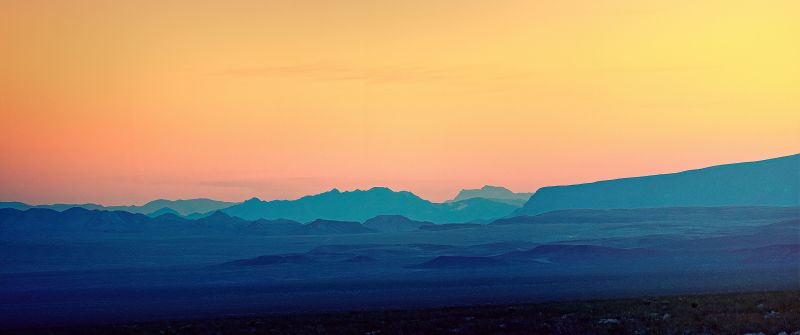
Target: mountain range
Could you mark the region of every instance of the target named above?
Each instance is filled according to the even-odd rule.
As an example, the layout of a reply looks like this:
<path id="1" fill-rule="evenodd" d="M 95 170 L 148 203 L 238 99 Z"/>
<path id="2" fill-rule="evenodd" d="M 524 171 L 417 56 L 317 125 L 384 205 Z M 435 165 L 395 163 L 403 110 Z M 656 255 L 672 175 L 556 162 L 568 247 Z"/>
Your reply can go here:
<path id="1" fill-rule="evenodd" d="M 177 319 L 233 313 L 281 313 L 374 308 L 403 308 L 403 304 L 445 306 L 468 303 L 494 303 L 569 299 L 610 296 L 657 296 L 673 292 L 799 290 L 800 208 L 797 204 L 797 156 L 761 162 L 736 164 L 669 175 L 607 181 L 615 188 L 574 187 L 544 188 L 531 198 L 525 208 L 478 197 L 436 204 L 411 194 L 383 188 L 345 192 L 335 190 L 294 200 L 270 201 L 252 200 L 200 214 L 181 215 L 172 202 L 155 204 L 144 213 L 75 207 L 33 208 L 15 202 L 0 210 L 0 302 L 0 329 L 39 322 L 37 326 L 113 320 Z M 702 206 L 746 201 L 742 206 Z M 511 213 L 533 206 L 532 215 Z M 657 207 L 674 203 L 685 204 L 678 207 Z M 786 309 L 775 308 L 782 316 Z M 584 207 L 567 209 L 558 206 Z"/>
<path id="2" fill-rule="evenodd" d="M 292 200 L 279 200 L 265 201 L 255 198 L 239 203 L 207 199 L 171 200 L 155 200 L 140 206 L 105 206 L 94 204 L 72 204 L 30 205 L 19 202 L 0 202 L 0 208 L 27 209 L 33 208 L 63 211 L 75 207 L 91 210 L 119 211 L 156 217 L 169 214 L 193 220 L 209 216 L 217 211 L 246 220 L 269 219 L 284 219 L 300 222 L 308 222 L 318 219 L 337 221 L 362 222 L 372 218 L 384 216 L 380 221 L 391 221 L 405 228 L 386 228 L 385 222 L 382 229 L 415 229 L 423 223 L 486 223 L 505 218 L 521 217 L 510 221 L 540 221 L 545 219 L 535 215 L 565 209 L 624 209 L 680 207 L 753 206 L 800 206 L 800 154 L 788 156 L 753 162 L 737 163 L 667 174 L 609 180 L 583 184 L 545 187 L 541 188 L 532 195 L 528 193 L 515 193 L 503 187 L 487 185 L 479 189 L 463 189 L 454 199 L 441 203 L 433 203 L 407 191 L 396 191 L 383 187 L 342 192 L 337 189 Z M 416 223 L 397 221 L 398 215 Z"/>
<path id="3" fill-rule="evenodd" d="M 359 222 L 327 220 L 318 219 L 305 224 L 286 219 L 270 220 L 264 219 L 246 220 L 217 211 L 202 218 L 191 220 L 169 213 L 155 217 L 123 211 L 89 210 L 78 206 L 63 211 L 41 208 L 33 208 L 22 210 L 10 208 L 0 209 L 0 236 L 7 238 L 21 237 L 30 238 L 57 238 L 72 234 L 123 233 L 146 234 L 155 234 L 159 236 L 190 235 L 203 235 L 214 236 L 222 234 L 275 235 L 333 235 L 369 233 L 379 231 L 368 228 Z"/>
<path id="4" fill-rule="evenodd" d="M 246 219 L 255 219 L 259 218 L 272 219 L 282 218 L 303 222 L 319 219 L 362 222 L 373 217 L 383 215 L 401 215 L 413 220 L 428 221 L 435 223 L 486 222 L 512 213 L 517 206 L 480 198 L 473 198 L 455 202 L 435 203 L 423 199 L 409 192 L 403 191 L 397 192 L 385 187 L 375 187 L 368 190 L 359 190 L 342 192 L 336 189 L 316 195 L 306 196 L 296 200 L 281 200 L 265 201 L 255 198 L 221 210 L 230 215 Z"/>
<path id="5" fill-rule="evenodd" d="M 523 207 L 516 211 L 514 215 L 533 215 L 561 209 L 579 209 L 648 208 L 700 206 L 800 206 L 800 154 L 759 161 L 721 165 L 675 173 L 600 181 L 591 183 L 572 185 L 544 187 L 537 190 Z"/>
<path id="6" fill-rule="evenodd" d="M 9 208 L 22 210 L 34 208 L 62 211 L 76 207 L 92 210 L 120 211 L 157 217 L 166 214 L 172 214 L 193 220 L 202 218 L 221 210 L 231 215 L 250 220 L 261 219 L 288 219 L 303 222 L 319 219 L 350 221 L 362 221 L 379 215 L 403 215 L 408 217 L 433 223 L 468 222 L 488 222 L 494 219 L 508 215 L 521 206 L 511 201 L 478 197 L 468 197 L 462 200 L 436 203 L 423 199 L 409 192 L 397 192 L 379 186 L 371 189 L 341 192 L 336 189 L 319 194 L 307 196 L 294 200 L 279 200 L 265 201 L 255 198 L 239 203 L 200 198 L 185 200 L 155 200 L 140 206 L 104 206 L 96 204 L 63 204 L 31 205 L 20 202 L 0 202 L 0 208 Z"/>
<path id="7" fill-rule="evenodd" d="M 33 208 L 37 208 L 50 209 L 58 211 L 63 211 L 74 207 L 78 207 L 91 210 L 122 211 L 131 213 L 144 214 L 155 216 L 169 212 L 173 212 L 179 215 L 184 216 L 202 214 L 208 213 L 228 207 L 235 204 L 234 202 L 228 202 L 202 198 L 197 199 L 175 200 L 168 200 L 162 199 L 154 200 L 140 206 L 133 205 L 129 206 L 105 206 L 91 203 L 81 204 L 59 204 L 31 205 L 20 202 L 0 202 L 0 208 L 26 209 Z"/>
<path id="8" fill-rule="evenodd" d="M 285 236 L 292 235 L 339 235 L 373 233 L 390 233 L 455 229 L 461 229 L 467 226 L 483 226 L 478 224 L 436 224 L 425 221 L 417 221 L 398 215 L 383 215 L 370 218 L 364 222 L 320 219 L 304 223 L 286 219 L 263 219 L 247 220 L 218 211 L 197 219 L 188 219 L 172 213 L 167 213 L 154 217 L 143 214 L 123 211 L 91 210 L 80 207 L 74 207 L 63 211 L 41 208 L 15 209 L 11 208 L 0 209 L 0 239 L 9 238 L 59 238 L 63 236 L 124 233 L 164 236 L 189 235 L 211 236 L 232 234 Z"/>

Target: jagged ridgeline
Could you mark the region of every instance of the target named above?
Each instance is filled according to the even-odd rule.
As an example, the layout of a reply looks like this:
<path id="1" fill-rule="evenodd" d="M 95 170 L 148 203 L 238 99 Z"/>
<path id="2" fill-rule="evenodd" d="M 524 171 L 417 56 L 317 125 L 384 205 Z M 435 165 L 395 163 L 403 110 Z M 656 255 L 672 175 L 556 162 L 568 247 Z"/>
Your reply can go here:
<path id="1" fill-rule="evenodd" d="M 309 222 L 317 219 L 362 222 L 382 215 L 398 215 L 412 220 L 433 223 L 487 223 L 504 217 L 525 216 L 565 209 L 601 209 L 728 206 L 800 206 L 800 154 L 760 161 L 722 165 L 675 173 L 601 181 L 584 184 L 544 187 L 533 194 L 512 192 L 506 188 L 494 186 L 463 190 L 452 200 L 442 203 L 428 201 L 410 192 L 392 190 L 384 187 L 342 192 L 336 189 L 330 191 L 293 200 L 279 200 L 265 201 L 255 198 L 239 203 L 226 202 L 207 199 L 171 200 L 155 200 L 141 206 L 103 206 L 95 204 L 58 204 L 33 206 L 17 202 L 0 202 L 0 208 L 28 209 L 43 208 L 61 211 L 74 207 L 94 210 L 121 211 L 148 215 L 154 218 L 168 213 L 190 219 L 200 219 L 218 211 L 246 220 L 267 219 L 286 219 L 301 222 Z"/>

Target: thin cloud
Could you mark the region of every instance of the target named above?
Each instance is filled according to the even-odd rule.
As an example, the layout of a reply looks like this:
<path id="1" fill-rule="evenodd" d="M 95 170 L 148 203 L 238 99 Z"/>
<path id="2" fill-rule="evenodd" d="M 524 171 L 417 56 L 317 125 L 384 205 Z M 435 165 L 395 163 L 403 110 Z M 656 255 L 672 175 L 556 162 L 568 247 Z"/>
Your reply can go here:
<path id="1" fill-rule="evenodd" d="M 391 66 L 360 68 L 326 64 L 299 64 L 295 65 L 272 66 L 239 68 L 226 70 L 215 73 L 219 75 L 237 77 L 306 77 L 318 80 L 343 81 L 361 81 L 376 84 L 403 83 L 413 83 L 449 79 L 453 77 L 448 71 L 415 66 Z"/>

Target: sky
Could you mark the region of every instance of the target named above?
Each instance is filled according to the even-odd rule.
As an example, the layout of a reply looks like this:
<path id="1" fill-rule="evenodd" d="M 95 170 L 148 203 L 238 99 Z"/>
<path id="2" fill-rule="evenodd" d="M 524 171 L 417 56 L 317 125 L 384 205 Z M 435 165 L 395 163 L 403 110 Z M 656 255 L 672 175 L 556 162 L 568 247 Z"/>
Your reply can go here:
<path id="1" fill-rule="evenodd" d="M 800 1 L 709 0 L 599 1 L 354 0 L 202 1 L 87 1 L 3 0 L 0 9 L 0 200 L 48 203 L 140 204 L 155 198 L 181 199 L 201 197 L 239 201 L 255 196 L 265 199 L 289 199 L 337 188 L 344 190 L 381 186 L 411 191 L 434 202 L 452 198 L 459 189 L 501 184 L 517 192 L 534 191 L 539 187 L 677 171 L 724 163 L 758 160 L 800 152 Z"/>

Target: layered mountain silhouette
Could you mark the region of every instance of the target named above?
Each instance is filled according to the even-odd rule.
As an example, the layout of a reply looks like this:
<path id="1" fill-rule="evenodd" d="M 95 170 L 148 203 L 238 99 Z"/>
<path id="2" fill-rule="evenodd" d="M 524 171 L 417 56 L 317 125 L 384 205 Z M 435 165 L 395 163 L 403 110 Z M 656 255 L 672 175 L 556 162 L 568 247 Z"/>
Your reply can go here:
<path id="1" fill-rule="evenodd" d="M 360 222 L 328 220 L 318 219 L 304 225 L 306 233 L 319 235 L 330 234 L 357 234 L 374 232 L 376 231 L 366 228 Z"/>
<path id="2" fill-rule="evenodd" d="M 0 209 L 13 209 L 24 210 L 32 208 L 33 206 L 20 202 L 0 202 Z"/>
<path id="3" fill-rule="evenodd" d="M 531 196 L 527 193 L 515 193 L 503 187 L 493 186 L 463 190 L 451 201 L 436 203 L 423 199 L 409 192 L 397 192 L 384 187 L 342 192 L 337 189 L 292 200 L 262 201 L 256 197 L 241 203 L 224 202 L 205 198 L 184 200 L 155 200 L 140 206 L 104 206 L 96 204 L 72 204 L 30 205 L 19 202 L 0 202 L 0 207 L 21 210 L 34 208 L 62 211 L 77 207 L 89 210 L 120 211 L 157 217 L 169 214 L 203 223 L 202 219 L 219 211 L 231 216 L 250 221 L 260 219 L 272 220 L 285 219 L 295 222 L 308 222 L 319 219 L 334 221 L 363 222 L 372 218 L 376 219 L 367 225 L 378 231 L 412 231 L 422 229 L 441 229 L 427 224 L 464 223 L 484 223 L 507 217 L 495 223 L 535 223 L 573 221 L 626 220 L 606 212 L 569 212 L 567 217 L 558 217 L 566 213 L 549 213 L 547 217 L 536 216 L 542 213 L 568 209 L 619 209 L 687 207 L 750 206 L 800 206 L 800 154 L 761 161 L 723 165 L 669 174 L 608 180 L 585 184 L 544 187 Z M 618 215 L 633 215 L 630 220 L 640 220 L 636 213 L 625 212 Z M 523 208 L 518 205 L 529 197 Z M 654 215 L 658 211 L 650 211 L 648 215 Z M 583 219 L 575 216 L 586 215 Z"/>
<path id="4" fill-rule="evenodd" d="M 513 215 L 532 215 L 562 209 L 651 208 L 666 207 L 759 205 L 764 206 L 800 206 L 800 154 L 789 156 L 759 161 L 722 165 L 676 173 L 601 181 L 592 183 L 562 186 L 543 187 L 536 192 L 521 209 L 517 210 Z"/>
<path id="5" fill-rule="evenodd" d="M 316 195 L 306 196 L 296 200 L 283 200 L 265 201 L 255 198 L 222 210 L 227 214 L 251 220 L 260 218 L 271 219 L 283 218 L 304 222 L 318 219 L 361 222 L 380 215 L 401 215 L 413 220 L 434 222 L 435 223 L 487 221 L 510 214 L 516 206 L 486 199 L 476 198 L 456 202 L 440 203 L 433 203 L 406 191 L 396 192 L 384 187 L 376 187 L 368 190 L 360 190 L 341 192 L 337 189 Z"/>
<path id="6" fill-rule="evenodd" d="M 515 224 L 556 224 L 571 223 L 592 224 L 646 222 L 656 223 L 660 222 L 703 221 L 710 223 L 715 221 L 738 220 L 788 220 L 800 217 L 800 208 L 785 206 L 725 206 L 721 207 L 678 207 L 656 208 L 608 209 L 572 209 L 558 210 L 535 215 L 525 215 L 499 219 L 491 222 L 492 225 Z"/>
<path id="7" fill-rule="evenodd" d="M 420 230 L 422 226 L 434 225 L 430 222 L 412 220 L 400 215 L 379 215 L 364 222 L 364 227 L 377 231 L 384 232 L 406 232 Z"/>
<path id="8" fill-rule="evenodd" d="M 464 189 L 459 192 L 454 199 L 450 200 L 452 202 L 462 201 L 467 199 L 480 198 L 491 200 L 493 201 L 506 203 L 520 207 L 524 205 L 533 193 L 515 193 L 504 187 L 486 185 L 479 189 Z"/>
<path id="9" fill-rule="evenodd" d="M 77 207 L 91 210 L 124 211 L 131 213 L 146 214 L 154 217 L 171 211 L 172 213 L 184 216 L 207 213 L 226 208 L 237 203 L 201 198 L 197 199 L 177 200 L 168 200 L 162 199 L 154 200 L 140 206 L 104 206 L 90 203 L 84 204 L 59 204 L 37 205 L 31 205 L 20 202 L 0 202 L 0 208 L 26 209 L 33 208 L 51 209 L 58 211 L 64 211 L 71 208 Z"/>
<path id="10" fill-rule="evenodd" d="M 49 209 L 59 211 L 63 211 L 74 207 L 78 207 L 87 209 L 92 210 L 97 210 L 108 209 L 112 207 L 105 207 L 101 205 L 89 203 L 81 204 L 57 204 L 35 205 L 31 205 L 26 203 L 20 202 L 0 202 L 0 208 L 9 208 L 22 210 L 34 208 Z"/>
<path id="11" fill-rule="evenodd" d="M 169 200 L 161 199 L 152 201 L 140 206 L 123 206 L 109 208 L 112 210 L 124 210 L 135 213 L 151 213 L 164 208 L 172 209 L 180 215 L 185 216 L 194 213 L 207 213 L 223 209 L 231 206 L 237 203 L 232 202 L 227 202 L 204 198 L 196 198 L 198 199 L 178 200 Z"/>
<path id="12" fill-rule="evenodd" d="M 169 214 L 175 215 L 177 216 L 181 216 L 180 213 L 173 209 L 166 207 L 165 207 L 158 210 L 148 214 L 147 215 L 151 217 L 158 217 L 162 215 Z"/>
<path id="13" fill-rule="evenodd" d="M 138 214 L 121 211 L 112 211 L 90 210 L 78 207 L 74 207 L 60 212 L 52 209 L 36 208 L 21 210 L 8 208 L 0 209 L 0 232 L 6 237 L 17 235 L 26 235 L 39 237 L 56 236 L 65 232 L 127 232 L 140 231 L 146 228 L 154 219 L 142 214 Z"/>
<path id="14" fill-rule="evenodd" d="M 165 235 L 178 234 L 245 234 L 268 235 L 339 235 L 384 232 L 419 231 L 425 226 L 434 226 L 429 222 L 414 221 L 401 216 L 386 216 L 369 219 L 367 226 L 359 222 L 319 219 L 304 224 L 296 221 L 285 219 L 268 219 L 246 220 L 217 211 L 198 219 L 188 219 L 169 212 L 153 217 L 147 215 L 122 211 L 90 210 L 79 207 L 75 207 L 62 211 L 40 208 L 31 208 L 23 210 L 8 208 L 0 209 L 0 237 L 57 237 L 66 234 L 125 233 L 137 233 Z"/>

